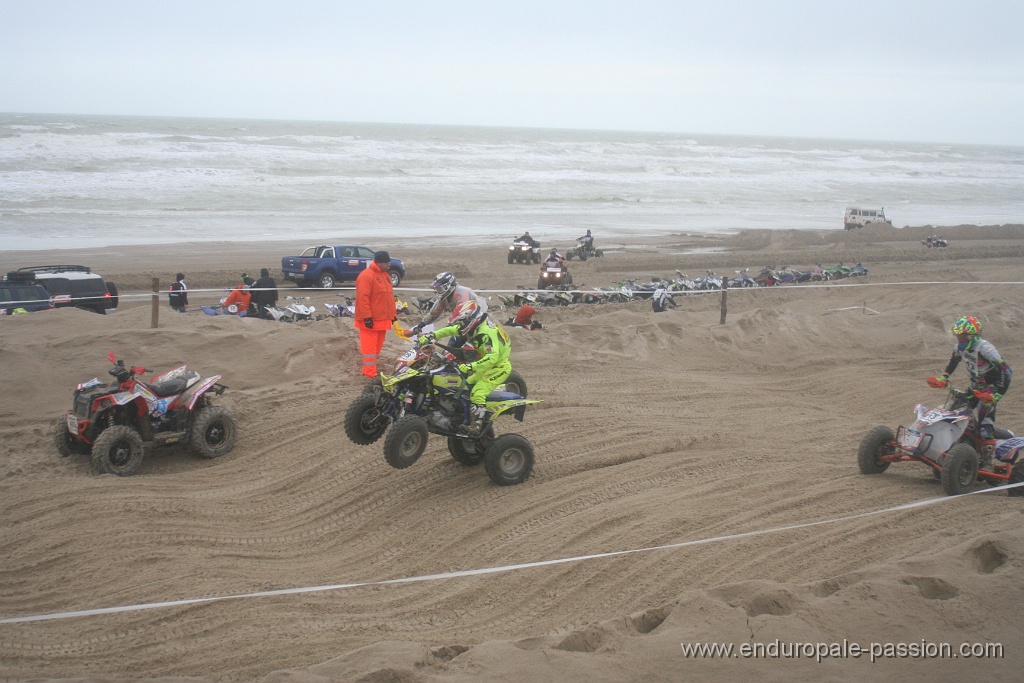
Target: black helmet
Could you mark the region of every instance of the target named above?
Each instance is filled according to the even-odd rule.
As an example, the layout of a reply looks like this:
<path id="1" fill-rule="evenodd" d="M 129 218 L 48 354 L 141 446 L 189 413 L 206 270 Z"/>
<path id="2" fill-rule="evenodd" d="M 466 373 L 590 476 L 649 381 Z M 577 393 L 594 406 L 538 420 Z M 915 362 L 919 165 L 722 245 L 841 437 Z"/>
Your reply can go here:
<path id="1" fill-rule="evenodd" d="M 457 281 L 454 274 L 446 271 L 438 274 L 432 284 L 432 288 L 441 298 L 448 296 L 457 286 Z"/>

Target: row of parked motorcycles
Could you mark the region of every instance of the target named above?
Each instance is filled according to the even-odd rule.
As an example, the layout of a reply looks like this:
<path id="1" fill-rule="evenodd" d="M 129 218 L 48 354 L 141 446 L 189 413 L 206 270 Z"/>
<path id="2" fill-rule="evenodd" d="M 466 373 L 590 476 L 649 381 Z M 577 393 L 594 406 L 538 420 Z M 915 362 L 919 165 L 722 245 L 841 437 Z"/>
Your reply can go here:
<path id="1" fill-rule="evenodd" d="M 757 276 L 750 276 L 749 269 L 735 270 L 735 277 L 727 278 L 709 270 L 702 276 L 693 279 L 677 269 L 675 278 L 653 276 L 650 282 L 640 282 L 633 277 L 608 286 L 589 288 L 583 285 L 573 289 L 569 283 L 536 288 L 543 291 L 522 291 L 498 297 L 504 307 L 517 308 L 526 303 L 549 306 L 580 304 L 624 303 L 636 300 L 652 300 L 655 312 L 677 305 L 671 294 L 692 291 L 713 291 L 728 288 L 768 287 L 789 284 L 830 281 L 853 277 L 864 277 L 870 271 L 860 263 L 851 267 L 840 264 L 828 269 L 818 264 L 813 270 L 802 271 L 786 267 L 777 269 L 769 266 L 764 268 Z M 526 290 L 521 284 L 519 290 Z"/>
<path id="2" fill-rule="evenodd" d="M 324 312 L 318 314 L 316 306 L 305 303 L 310 300 L 310 297 L 285 296 L 287 303 L 283 306 L 267 306 L 265 318 L 274 321 L 291 323 L 312 320 L 322 320 L 331 318 L 354 317 L 354 303 L 353 298 L 338 294 L 343 298 L 343 302 L 335 303 L 327 302 L 323 304 Z M 202 310 L 209 315 L 234 315 L 238 317 L 259 317 L 259 312 L 255 304 L 251 304 L 247 310 L 241 310 L 235 305 L 223 306 L 225 299 L 222 298 L 220 307 L 200 306 Z M 408 303 L 398 300 L 396 304 L 396 312 L 400 314 L 409 311 Z"/>

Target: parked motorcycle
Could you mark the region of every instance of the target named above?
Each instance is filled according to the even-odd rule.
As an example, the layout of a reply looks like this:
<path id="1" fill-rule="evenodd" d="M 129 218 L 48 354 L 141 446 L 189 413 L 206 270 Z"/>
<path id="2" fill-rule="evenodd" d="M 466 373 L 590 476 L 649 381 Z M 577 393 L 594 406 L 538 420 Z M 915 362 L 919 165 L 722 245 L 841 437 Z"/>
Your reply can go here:
<path id="1" fill-rule="evenodd" d="M 60 456 L 90 455 L 94 467 L 98 472 L 127 476 L 137 471 L 144 457 L 144 444 L 167 445 L 185 442 L 193 453 L 204 458 L 216 458 L 232 451 L 237 430 L 234 418 L 226 408 L 213 405 L 209 394 L 221 395 L 228 388 L 218 383 L 221 374 L 202 379 L 200 374 L 183 366 L 167 371 L 145 382 L 138 377 L 151 371 L 139 366 L 127 367 L 110 352 L 108 358 L 114 367 L 108 371 L 115 380 L 108 385 L 95 378 L 76 387 L 71 409 L 56 424 L 54 440 Z"/>
<path id="2" fill-rule="evenodd" d="M 711 290 L 718 290 L 722 289 L 722 279 L 711 270 L 707 270 L 706 275 L 694 280 L 695 289 L 704 291 Z"/>
<path id="3" fill-rule="evenodd" d="M 313 319 L 316 310 L 316 306 L 308 306 L 301 302 L 310 299 L 310 297 L 305 297 L 285 296 L 291 302 L 283 307 L 274 307 L 270 306 L 266 307 L 267 315 L 272 319 L 276 321 L 289 323 Z"/>
<path id="4" fill-rule="evenodd" d="M 749 276 L 749 268 L 743 268 L 745 269 L 735 271 L 737 277 L 730 280 L 728 285 L 733 288 L 738 287 L 756 287 L 757 284 L 753 278 Z"/>
<path id="5" fill-rule="evenodd" d="M 379 440 L 388 431 L 383 447 L 386 463 L 397 469 L 404 469 L 415 463 L 425 450 L 429 432 L 447 437 L 449 453 L 458 462 L 471 466 L 483 462 L 488 475 L 494 483 L 505 486 L 521 483 L 528 478 L 534 463 L 533 447 L 525 437 L 517 434 L 496 435 L 494 425 L 495 419 L 507 413 L 522 422 L 527 405 L 541 402 L 525 399 L 525 383 L 522 395 L 508 390 L 511 382 L 488 395 L 483 428 L 477 436 L 461 433 L 458 428 L 470 421 L 469 386 L 456 367 L 465 349 L 445 345 L 435 340 L 415 347 L 401 357 L 393 375 L 380 374 L 380 388 L 371 384 L 350 406 L 344 418 L 345 433 L 351 441 L 359 445 L 369 445 Z"/>
<path id="6" fill-rule="evenodd" d="M 916 406 L 916 420 L 908 426 L 899 426 L 895 434 L 888 426 L 876 426 L 861 441 L 858 453 L 858 463 L 861 474 L 881 474 L 894 462 L 917 461 L 931 467 L 948 495 L 965 494 L 978 478 L 994 484 L 1016 483 L 1024 481 L 1024 466 L 1002 461 L 995 452 L 989 454 L 982 469 L 980 454 L 988 447 L 994 447 L 979 436 L 970 400 L 971 394 L 951 388 L 945 403 L 941 407 L 929 408 L 920 404 Z M 998 440 L 1014 439 L 1013 432 L 996 427 L 994 437 Z"/>

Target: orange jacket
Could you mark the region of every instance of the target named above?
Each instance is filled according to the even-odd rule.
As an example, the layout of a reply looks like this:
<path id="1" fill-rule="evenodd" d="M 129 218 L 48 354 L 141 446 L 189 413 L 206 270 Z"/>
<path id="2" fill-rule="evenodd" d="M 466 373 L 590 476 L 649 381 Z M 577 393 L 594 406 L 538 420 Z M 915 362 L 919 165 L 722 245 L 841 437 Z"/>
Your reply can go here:
<path id="1" fill-rule="evenodd" d="M 226 307 L 232 304 L 238 305 L 239 312 L 248 310 L 251 298 L 251 293 L 247 290 L 243 289 L 243 285 L 240 285 L 231 291 L 225 300 L 223 306 Z"/>
<path id="2" fill-rule="evenodd" d="M 355 326 L 360 328 L 364 327 L 363 320 L 371 317 L 374 321 L 374 329 L 387 329 L 397 317 L 393 289 L 389 274 L 380 268 L 376 262 L 372 262 L 356 277 Z"/>
<path id="3" fill-rule="evenodd" d="M 525 304 L 519 308 L 514 319 L 514 323 L 528 325 L 532 322 L 532 317 L 537 311 L 534 307 L 528 304 Z"/>

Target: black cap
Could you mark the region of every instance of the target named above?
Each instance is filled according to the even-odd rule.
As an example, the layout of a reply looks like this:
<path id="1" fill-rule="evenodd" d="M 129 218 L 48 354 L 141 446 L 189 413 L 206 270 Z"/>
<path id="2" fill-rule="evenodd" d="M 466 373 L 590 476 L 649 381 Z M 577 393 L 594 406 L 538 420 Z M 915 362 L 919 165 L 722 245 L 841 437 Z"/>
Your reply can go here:
<path id="1" fill-rule="evenodd" d="M 262 268 L 261 271 L 261 277 L 268 277 L 269 275 L 269 270 L 266 268 Z"/>
<path id="2" fill-rule="evenodd" d="M 183 280 L 185 276 L 184 274 L 179 272 L 175 276 L 177 281 Z"/>
<path id="3" fill-rule="evenodd" d="M 389 253 L 383 250 L 375 253 L 374 258 L 375 263 L 390 263 L 391 259 Z"/>

